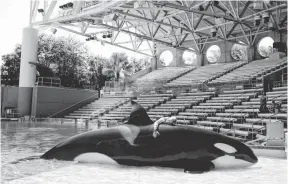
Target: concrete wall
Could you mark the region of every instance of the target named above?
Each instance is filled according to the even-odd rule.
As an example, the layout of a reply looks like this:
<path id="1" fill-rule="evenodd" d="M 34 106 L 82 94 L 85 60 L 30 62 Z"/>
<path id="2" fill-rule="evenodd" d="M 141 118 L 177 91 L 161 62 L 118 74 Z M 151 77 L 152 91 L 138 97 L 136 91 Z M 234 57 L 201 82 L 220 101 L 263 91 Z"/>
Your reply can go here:
<path id="1" fill-rule="evenodd" d="M 197 61 L 196 65 L 201 66 L 209 64 L 209 63 L 206 57 L 206 53 L 209 47 L 213 45 L 218 45 L 220 48 L 221 52 L 221 56 L 219 60 L 216 62 L 220 63 L 237 62 L 231 55 L 231 50 L 232 46 L 236 43 L 228 42 L 226 42 L 222 40 L 212 43 L 207 43 L 203 49 L 202 53 L 197 53 Z M 263 38 L 267 36 L 269 36 L 276 42 L 287 42 L 287 34 L 285 33 L 280 33 L 272 31 L 270 31 L 270 32 L 258 34 L 255 39 L 254 44 L 249 47 L 247 47 L 247 54 L 245 59 L 243 60 L 249 60 L 249 61 L 262 59 L 264 58 L 258 54 L 257 48 L 259 41 Z M 166 50 L 170 50 L 173 55 L 173 60 L 169 66 L 188 66 L 182 61 L 182 56 L 184 52 L 183 50 L 179 50 L 175 48 L 170 47 L 166 47 L 162 45 L 159 45 L 157 49 L 156 55 L 157 57 L 157 63 L 156 61 L 157 68 L 163 68 L 163 67 L 159 61 L 159 60 L 161 53 L 165 51 Z M 198 50 L 197 49 L 194 42 L 190 41 L 188 41 L 181 44 L 186 47 L 192 48 L 196 51 Z M 237 39 L 241 41 L 245 43 L 246 43 L 245 37 L 241 37 Z"/>
<path id="2" fill-rule="evenodd" d="M 182 67 L 187 66 L 183 61 L 182 56 L 184 52 L 185 51 L 181 50 L 171 47 L 164 47 L 161 45 L 159 45 L 159 49 L 158 47 L 156 52 L 157 62 L 157 68 L 162 68 L 166 66 L 163 66 L 160 62 L 160 56 L 163 52 L 167 50 L 171 52 L 173 56 L 173 60 L 172 61 L 167 67 Z"/>
<path id="3" fill-rule="evenodd" d="M 66 114 L 72 112 L 77 109 L 86 105 L 86 104 L 96 100 L 98 98 L 98 94 L 97 91 L 80 90 L 74 89 L 61 88 L 47 87 L 35 87 L 33 91 L 32 108 L 32 112 L 30 113 L 34 116 L 39 117 L 46 117 L 51 116 L 51 115 L 71 106 L 74 108 L 70 108 L 57 115 L 56 117 L 61 117 Z M 83 101 L 82 102 L 76 105 L 75 104 L 79 102 L 81 101 Z"/>
<path id="4" fill-rule="evenodd" d="M 4 86 L 6 87 L 1 87 L 1 114 L 2 118 L 4 115 L 4 111 L 6 107 L 12 107 L 17 108 L 18 97 L 18 93 L 19 89 L 18 87 L 8 86 Z"/>

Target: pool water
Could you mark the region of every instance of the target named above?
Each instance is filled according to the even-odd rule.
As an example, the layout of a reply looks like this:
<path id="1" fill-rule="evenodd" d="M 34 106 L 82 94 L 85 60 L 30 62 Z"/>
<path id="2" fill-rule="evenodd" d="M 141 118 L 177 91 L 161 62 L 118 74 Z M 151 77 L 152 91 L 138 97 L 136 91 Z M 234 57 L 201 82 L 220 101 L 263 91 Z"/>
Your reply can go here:
<path id="1" fill-rule="evenodd" d="M 1 183 L 21 184 L 42 183 L 69 183 L 73 184 L 86 183 L 122 183 L 153 183 L 161 184 L 165 183 L 169 184 L 188 183 L 205 183 L 209 184 L 218 183 L 240 184 L 247 183 L 252 184 L 257 183 L 266 184 L 281 184 L 287 183 L 287 161 L 282 159 L 276 159 L 260 157 L 258 163 L 250 168 L 234 170 L 217 170 L 202 174 L 190 174 L 184 173 L 182 169 L 175 169 L 155 167 L 139 167 L 117 166 L 96 164 L 88 164 L 69 162 L 54 160 L 44 160 L 37 158 L 42 154 L 63 140 L 73 135 L 87 131 L 96 127 L 93 125 L 86 126 L 80 123 L 76 127 L 74 123 L 44 122 L 33 123 L 5 122 L 1 122 L 1 163 L 2 167 L 1 178 Z M 32 158 L 30 159 L 22 160 L 22 158 Z"/>
<path id="2" fill-rule="evenodd" d="M 89 128 L 82 124 L 77 124 L 77 126 L 73 123 L 64 123 L 62 124 L 58 122 L 25 122 L 1 122 L 1 172 L 1 182 L 7 181 L 32 175 L 42 172 L 52 170 L 72 163 L 67 162 L 51 161 L 44 160 L 40 159 L 32 159 L 38 157 L 58 143 L 69 137 L 82 132 L 89 130 Z M 21 161 L 18 160 L 24 158 L 28 158 L 25 162 L 25 159 Z"/>

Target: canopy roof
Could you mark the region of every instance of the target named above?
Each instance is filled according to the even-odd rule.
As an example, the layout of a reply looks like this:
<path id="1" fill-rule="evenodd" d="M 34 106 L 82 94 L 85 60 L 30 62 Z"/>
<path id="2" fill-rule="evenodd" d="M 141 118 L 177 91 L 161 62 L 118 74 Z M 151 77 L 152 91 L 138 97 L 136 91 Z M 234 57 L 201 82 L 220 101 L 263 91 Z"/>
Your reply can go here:
<path id="1" fill-rule="evenodd" d="M 164 46 L 175 47 L 179 49 L 197 52 L 202 52 L 207 43 L 223 41 L 237 43 L 241 42 L 248 46 L 254 45 L 256 36 L 270 31 L 287 32 L 287 1 L 237 1 L 225 0 L 209 1 L 205 0 L 201 1 L 174 0 L 164 1 L 158 1 L 154 0 L 146 1 L 116 0 L 104 1 L 53 1 L 49 3 L 45 1 L 42 3 L 38 1 L 31 2 L 31 25 L 43 28 L 51 27 L 63 29 L 90 38 L 87 40 L 94 40 L 101 41 L 102 44 L 110 44 L 143 54 L 151 56 L 155 53 L 153 42 L 159 47 Z M 255 20 L 260 16 L 261 23 L 255 27 Z M 264 16 L 268 16 L 267 22 L 264 22 Z M 213 37 L 211 31 L 217 33 Z M 274 26 L 269 28 L 268 23 Z M 103 39 L 103 34 L 108 36 Z"/>

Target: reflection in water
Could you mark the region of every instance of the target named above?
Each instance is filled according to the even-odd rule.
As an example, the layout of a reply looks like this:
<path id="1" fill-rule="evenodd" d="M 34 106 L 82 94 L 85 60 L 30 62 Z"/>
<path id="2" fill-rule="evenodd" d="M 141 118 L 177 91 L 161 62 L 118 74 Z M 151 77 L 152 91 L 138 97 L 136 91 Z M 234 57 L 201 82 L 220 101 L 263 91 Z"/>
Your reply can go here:
<path id="1" fill-rule="evenodd" d="M 1 163 L 2 167 L 1 178 L 1 182 L 3 182 L 27 176 L 36 174 L 42 172 L 47 171 L 64 166 L 72 162 L 65 162 L 61 161 L 49 160 L 35 159 L 51 148 L 57 144 L 61 142 L 67 138 L 72 136 L 89 130 L 89 126 L 85 126 L 84 122 L 76 124 L 72 123 L 48 122 L 1 122 Z"/>

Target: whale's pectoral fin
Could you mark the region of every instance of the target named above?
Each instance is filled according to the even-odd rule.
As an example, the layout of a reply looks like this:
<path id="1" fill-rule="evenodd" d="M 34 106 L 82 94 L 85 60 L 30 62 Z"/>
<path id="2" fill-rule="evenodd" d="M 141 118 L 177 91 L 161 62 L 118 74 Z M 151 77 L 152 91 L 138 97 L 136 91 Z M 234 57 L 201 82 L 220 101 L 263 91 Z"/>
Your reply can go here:
<path id="1" fill-rule="evenodd" d="M 209 161 L 198 161 L 189 166 L 185 168 L 184 167 L 184 172 L 187 173 L 195 174 L 199 174 L 213 170 L 215 167 L 213 163 Z"/>

